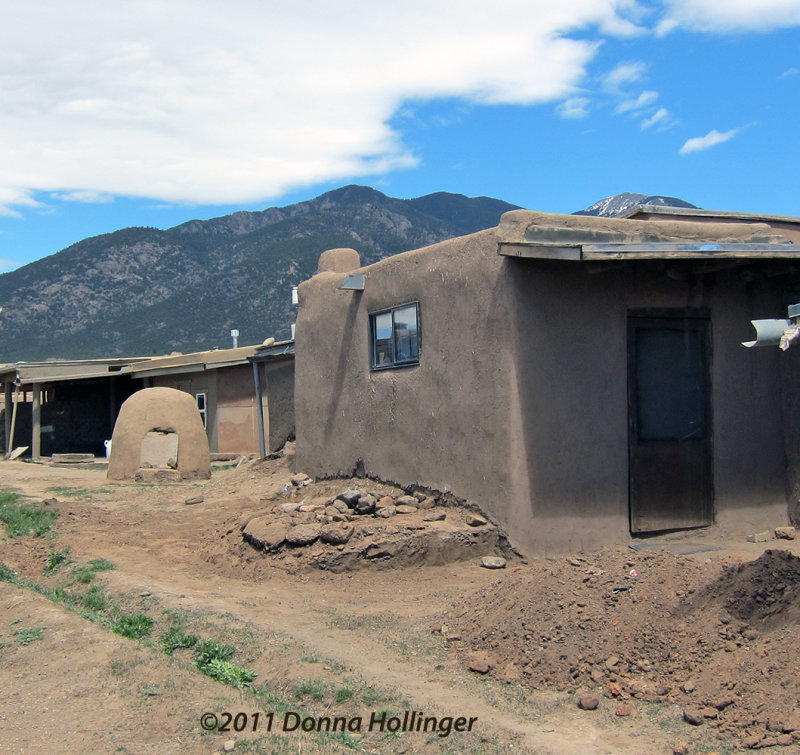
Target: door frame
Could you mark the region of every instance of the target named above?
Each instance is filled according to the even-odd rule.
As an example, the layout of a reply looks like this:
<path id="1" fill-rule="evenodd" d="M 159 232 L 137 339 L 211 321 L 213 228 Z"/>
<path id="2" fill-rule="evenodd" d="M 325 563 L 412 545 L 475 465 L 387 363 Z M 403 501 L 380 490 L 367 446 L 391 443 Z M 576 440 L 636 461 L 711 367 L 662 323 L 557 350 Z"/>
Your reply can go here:
<path id="1" fill-rule="evenodd" d="M 713 354 L 712 327 L 710 311 L 706 308 L 645 308 L 628 310 L 626 317 L 627 334 L 628 384 L 628 498 L 629 530 L 632 535 L 646 535 L 652 533 L 709 526 L 715 520 L 714 459 L 713 445 L 714 435 L 712 365 Z M 706 426 L 705 451 L 706 474 L 704 483 L 705 501 L 698 513 L 698 522 L 677 524 L 659 529 L 643 528 L 637 525 L 637 517 L 646 515 L 636 513 L 637 497 L 634 454 L 638 446 L 648 441 L 638 441 L 638 426 L 636 340 L 637 321 L 648 320 L 657 328 L 660 320 L 666 326 L 683 323 L 701 334 L 703 360 L 703 377 L 705 384 L 705 422 Z"/>

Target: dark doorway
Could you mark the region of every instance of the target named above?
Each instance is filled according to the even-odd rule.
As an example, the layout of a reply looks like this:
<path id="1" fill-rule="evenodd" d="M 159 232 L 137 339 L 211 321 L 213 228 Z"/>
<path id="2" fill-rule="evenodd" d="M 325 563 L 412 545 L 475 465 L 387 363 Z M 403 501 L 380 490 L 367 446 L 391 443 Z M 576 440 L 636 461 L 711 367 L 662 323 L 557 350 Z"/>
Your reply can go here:
<path id="1" fill-rule="evenodd" d="M 673 315 L 630 315 L 628 319 L 629 473 L 630 529 L 633 534 L 710 525 L 713 517 L 713 495 L 711 454 L 710 367 L 710 321 L 708 317 L 677 312 Z"/>

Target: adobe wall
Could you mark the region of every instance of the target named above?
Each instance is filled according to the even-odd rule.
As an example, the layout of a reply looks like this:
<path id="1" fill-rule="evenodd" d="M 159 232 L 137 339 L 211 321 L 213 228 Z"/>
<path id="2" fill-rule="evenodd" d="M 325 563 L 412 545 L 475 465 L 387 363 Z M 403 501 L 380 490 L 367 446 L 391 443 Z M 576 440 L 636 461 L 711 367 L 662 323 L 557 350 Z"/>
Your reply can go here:
<path id="1" fill-rule="evenodd" d="M 206 393 L 207 399 L 206 432 L 208 439 L 210 450 L 214 452 L 220 451 L 219 444 L 217 410 L 218 399 L 217 394 L 217 376 L 216 371 L 202 371 L 204 372 L 157 376 L 152 379 L 153 387 L 164 387 L 182 391 L 190 395 L 194 400 L 197 393 Z"/>
<path id="2" fill-rule="evenodd" d="M 752 317 L 772 316 L 780 298 L 767 278 L 760 284 L 747 284 L 733 271 L 678 280 L 667 277 L 658 264 L 638 263 L 595 274 L 582 263 L 498 257 L 494 229 L 393 257 L 360 270 L 367 280 L 363 293 L 336 290 L 344 275 L 324 272 L 301 284 L 296 337 L 297 468 L 316 476 L 351 473 L 360 459 L 367 474 L 405 485 L 420 483 L 475 502 L 506 527 L 513 542 L 527 552 L 544 553 L 578 549 L 628 540 L 627 316 L 629 308 L 708 307 L 712 316 L 713 454 L 718 522 L 741 533 L 786 522 L 785 472 L 778 353 L 741 348 Z M 420 364 L 414 367 L 370 372 L 368 313 L 412 301 L 420 301 Z"/>
<path id="3" fill-rule="evenodd" d="M 294 359 L 267 362 L 262 364 L 262 388 L 265 397 L 264 404 L 266 435 L 268 451 L 273 452 L 278 451 L 289 440 L 295 437 L 295 402 L 294 393 L 295 371 Z"/>
<path id="4" fill-rule="evenodd" d="M 217 375 L 217 424 L 218 450 L 223 453 L 255 454 L 259 453 L 257 405 L 252 367 L 249 363 L 214 370 Z"/>

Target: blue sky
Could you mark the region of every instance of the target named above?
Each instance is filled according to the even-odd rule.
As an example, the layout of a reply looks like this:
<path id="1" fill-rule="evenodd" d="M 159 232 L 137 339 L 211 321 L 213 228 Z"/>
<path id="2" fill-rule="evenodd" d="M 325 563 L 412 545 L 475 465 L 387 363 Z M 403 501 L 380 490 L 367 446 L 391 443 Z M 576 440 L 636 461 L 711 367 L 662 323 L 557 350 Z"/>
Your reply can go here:
<path id="1" fill-rule="evenodd" d="M 140 0 L 118 6 L 83 0 L 68 4 L 5 2 L 0 5 L 0 271 L 9 270 L 91 236 L 138 224 L 166 228 L 186 220 L 297 202 L 350 182 L 370 185 L 390 195 L 407 198 L 438 191 L 497 197 L 534 210 L 568 213 L 622 191 L 677 196 L 705 208 L 800 215 L 798 123 L 800 119 L 800 0 L 668 0 L 636 3 L 632 0 L 497 0 L 493 3 L 408 0 L 402 6 L 354 0 L 311 0 L 294 8 L 273 1 L 235 0 L 226 3 Z"/>

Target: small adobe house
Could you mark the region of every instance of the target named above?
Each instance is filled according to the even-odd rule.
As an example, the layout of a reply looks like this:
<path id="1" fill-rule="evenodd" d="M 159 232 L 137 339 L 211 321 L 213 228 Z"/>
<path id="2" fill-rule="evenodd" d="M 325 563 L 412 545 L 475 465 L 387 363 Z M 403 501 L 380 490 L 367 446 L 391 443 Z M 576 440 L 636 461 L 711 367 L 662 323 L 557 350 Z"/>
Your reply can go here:
<path id="1" fill-rule="evenodd" d="M 800 350 L 743 349 L 741 342 L 751 337 L 750 319 L 784 317 L 787 305 L 800 300 L 800 218 L 707 213 L 666 217 L 655 212 L 625 219 L 553 215 L 520 210 L 505 214 L 496 228 L 397 255 L 362 269 L 354 250 L 332 250 L 321 255 L 318 273 L 299 287 L 296 351 L 297 468 L 316 476 L 362 473 L 396 483 L 448 491 L 477 505 L 505 528 L 514 544 L 528 553 L 566 551 L 625 541 L 631 536 L 717 524 L 732 535 L 766 529 L 796 518 L 800 461 Z"/>
<path id="2" fill-rule="evenodd" d="M 278 450 L 294 433 L 294 342 L 274 342 L 267 346 L 249 346 L 159 357 L 131 365 L 126 371 L 139 387 L 160 387 L 177 389 L 193 396 L 207 433 L 210 449 L 214 453 L 255 454 Z"/>

